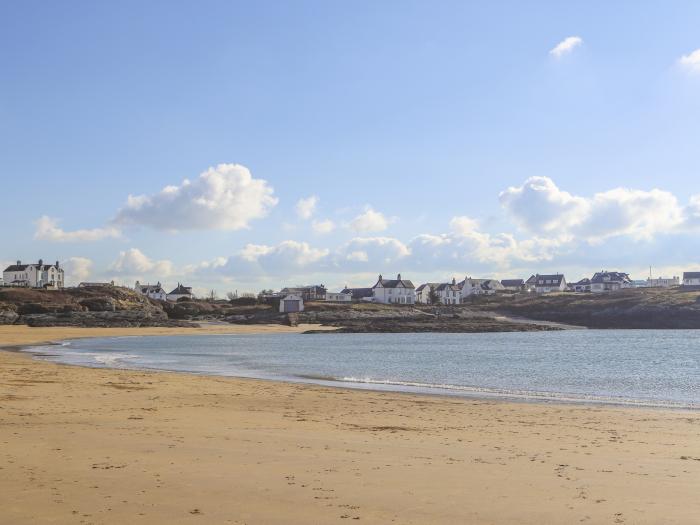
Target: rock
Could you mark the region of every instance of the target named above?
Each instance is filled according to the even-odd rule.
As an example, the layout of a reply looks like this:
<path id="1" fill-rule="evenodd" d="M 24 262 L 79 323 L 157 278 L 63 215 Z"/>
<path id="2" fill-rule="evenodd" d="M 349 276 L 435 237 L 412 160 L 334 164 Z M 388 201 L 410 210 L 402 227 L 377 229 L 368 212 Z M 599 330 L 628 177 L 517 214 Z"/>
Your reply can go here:
<path id="1" fill-rule="evenodd" d="M 92 297 L 79 300 L 78 304 L 84 307 L 87 311 L 94 312 L 112 312 L 116 311 L 116 302 L 112 298 L 104 296 L 106 297 Z"/>
<path id="2" fill-rule="evenodd" d="M 188 326 L 193 327 L 198 325 L 182 321 L 170 320 L 162 310 L 151 312 L 133 310 L 131 311 L 99 312 L 73 312 L 23 315 L 20 320 L 33 327 L 60 326 L 89 327 L 135 327 L 158 326 Z"/>

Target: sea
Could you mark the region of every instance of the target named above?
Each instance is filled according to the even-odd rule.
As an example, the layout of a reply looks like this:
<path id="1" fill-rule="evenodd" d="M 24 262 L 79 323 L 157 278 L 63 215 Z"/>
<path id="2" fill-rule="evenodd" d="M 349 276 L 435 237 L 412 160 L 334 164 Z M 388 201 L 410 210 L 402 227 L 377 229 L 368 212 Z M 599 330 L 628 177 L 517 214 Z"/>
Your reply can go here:
<path id="1" fill-rule="evenodd" d="M 41 359 L 80 366 L 174 371 L 200 374 L 277 380 L 356 388 L 492 399 L 497 398 L 526 401 L 611 404 L 700 409 L 700 330 L 566 330 L 546 332 L 455 334 L 449 333 L 375 334 L 283 334 L 114 337 L 76 340 L 28 349 Z"/>

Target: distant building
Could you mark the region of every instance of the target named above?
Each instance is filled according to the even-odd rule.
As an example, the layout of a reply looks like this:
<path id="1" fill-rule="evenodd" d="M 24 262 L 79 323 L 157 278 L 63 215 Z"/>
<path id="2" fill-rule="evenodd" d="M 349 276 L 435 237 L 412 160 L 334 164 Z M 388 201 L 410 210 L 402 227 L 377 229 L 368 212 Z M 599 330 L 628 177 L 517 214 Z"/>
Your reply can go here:
<path id="1" fill-rule="evenodd" d="M 169 301 L 175 302 L 182 298 L 193 299 L 192 288 L 183 286 L 180 282 L 177 287 L 169 293 L 167 294 L 166 299 Z"/>
<path id="2" fill-rule="evenodd" d="M 283 295 L 287 295 L 292 294 L 301 296 L 304 301 L 321 301 L 326 300 L 327 289 L 322 285 L 311 285 L 295 287 L 286 287 L 282 289 L 280 293 Z"/>
<path id="3" fill-rule="evenodd" d="M 683 277 L 683 287 L 696 287 L 700 288 L 700 272 L 684 272 Z"/>
<path id="4" fill-rule="evenodd" d="M 535 290 L 538 294 L 542 294 L 556 292 L 562 292 L 566 290 L 567 284 L 564 275 L 558 274 L 549 274 L 543 275 L 537 274 L 535 277 Z"/>
<path id="5" fill-rule="evenodd" d="M 498 281 L 494 279 L 476 279 L 468 277 L 463 281 L 457 284 L 459 285 L 461 292 L 461 296 L 463 300 L 472 295 L 492 295 L 500 290 L 504 290 L 503 285 Z"/>
<path id="6" fill-rule="evenodd" d="M 82 282 L 78 284 L 78 288 L 91 288 L 110 287 L 114 287 L 114 281 L 109 281 L 111 282 Z"/>
<path id="7" fill-rule="evenodd" d="M 591 292 L 591 279 L 587 278 L 584 278 L 579 281 L 575 283 L 570 283 L 568 286 L 571 291 L 578 292 Z"/>
<path id="8" fill-rule="evenodd" d="M 328 302 L 352 302 L 352 293 L 347 292 L 343 292 L 335 293 L 327 292 L 324 299 Z"/>
<path id="9" fill-rule="evenodd" d="M 525 281 L 524 290 L 524 291 L 529 292 L 536 292 L 537 280 L 537 275 L 532 275 Z"/>
<path id="10" fill-rule="evenodd" d="M 660 278 L 653 278 L 649 277 L 646 282 L 646 287 L 655 287 L 668 288 L 678 286 L 680 285 L 680 281 L 679 277 L 675 276 L 671 278 L 658 277 Z"/>
<path id="11" fill-rule="evenodd" d="M 514 291 L 522 291 L 525 285 L 525 281 L 522 279 L 506 279 L 499 281 L 505 290 Z"/>
<path id="12" fill-rule="evenodd" d="M 454 277 L 451 283 L 439 283 L 434 289 L 436 295 L 440 304 L 447 305 L 459 304 L 461 301 L 461 289 L 457 284 Z"/>
<path id="13" fill-rule="evenodd" d="M 55 264 L 44 264 L 42 258 L 35 264 L 22 264 L 19 260 L 13 265 L 8 266 L 3 272 L 3 280 L 6 286 L 59 289 L 64 287 L 64 271 L 56 260 Z"/>
<path id="14" fill-rule="evenodd" d="M 280 300 L 279 311 L 282 313 L 303 312 L 304 308 L 304 302 L 301 296 L 292 294 L 288 294 Z"/>
<path id="15" fill-rule="evenodd" d="M 632 287 L 632 282 L 628 274 L 620 272 L 614 272 L 602 271 L 594 274 L 594 275 L 591 279 L 591 292 L 595 293 L 610 292 Z"/>
<path id="16" fill-rule="evenodd" d="M 415 287 L 411 281 L 402 279 L 401 274 L 398 274 L 397 279 L 393 280 L 389 280 L 383 279 L 382 275 L 379 275 L 377 283 L 373 287 L 373 301 L 386 304 L 415 304 L 416 298 Z"/>
<path id="17" fill-rule="evenodd" d="M 441 283 L 424 283 L 416 288 L 416 304 L 431 304 L 431 295 L 433 291 Z"/>
<path id="18" fill-rule="evenodd" d="M 373 298 L 373 288 L 350 288 L 346 287 L 339 293 L 346 294 L 350 294 L 353 301 L 371 301 Z"/>
<path id="19" fill-rule="evenodd" d="M 164 301 L 167 300 L 167 295 L 160 282 L 155 285 L 146 284 L 142 284 L 137 280 L 134 287 L 134 290 L 152 299 Z"/>

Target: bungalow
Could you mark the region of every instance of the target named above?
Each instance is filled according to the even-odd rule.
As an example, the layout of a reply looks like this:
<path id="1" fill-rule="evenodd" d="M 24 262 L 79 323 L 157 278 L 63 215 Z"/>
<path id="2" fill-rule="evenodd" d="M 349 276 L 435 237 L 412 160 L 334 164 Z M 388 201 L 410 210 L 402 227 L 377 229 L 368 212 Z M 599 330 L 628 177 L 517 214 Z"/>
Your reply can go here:
<path id="1" fill-rule="evenodd" d="M 403 280 L 400 273 L 395 280 L 385 280 L 380 273 L 377 283 L 372 287 L 373 295 L 373 301 L 386 304 L 415 304 L 416 300 L 416 294 L 415 287 L 410 280 Z"/>
<path id="2" fill-rule="evenodd" d="M 348 288 L 347 286 L 339 293 L 344 294 L 350 294 L 353 301 L 371 301 L 373 298 L 373 288 Z"/>
<path id="3" fill-rule="evenodd" d="M 155 285 L 146 284 L 142 284 L 136 280 L 134 288 L 137 292 L 150 298 L 156 300 L 166 301 L 167 295 L 165 291 L 162 287 L 160 281 Z"/>
<path id="4" fill-rule="evenodd" d="M 194 298 L 191 287 L 186 287 L 179 283 L 177 287 L 169 293 L 167 294 L 166 299 L 169 301 L 176 302 L 180 299 L 185 298 L 192 299 Z"/>
<path id="5" fill-rule="evenodd" d="M 558 292 L 566 291 L 567 285 L 564 275 L 558 274 L 553 274 L 543 275 L 537 274 L 535 281 L 535 291 L 539 294 Z"/>
<path id="6" fill-rule="evenodd" d="M 670 288 L 680 285 L 680 280 L 678 276 L 675 276 L 671 278 L 665 278 L 661 277 L 657 278 L 653 278 L 651 277 L 647 278 L 645 286 L 650 287 Z"/>
<path id="7" fill-rule="evenodd" d="M 457 284 L 455 279 L 453 278 L 451 283 L 439 283 L 434 289 L 439 303 L 444 305 L 459 304 L 461 301 L 461 289 Z"/>
<path id="8" fill-rule="evenodd" d="M 304 311 L 304 302 L 302 297 L 298 295 L 290 294 L 285 296 L 280 300 L 279 309 L 279 313 L 285 313 L 300 312 Z"/>
<path id="9" fill-rule="evenodd" d="M 500 283 L 503 287 L 503 289 L 511 291 L 522 291 L 525 286 L 525 281 L 522 279 L 505 279 L 500 281 Z"/>
<path id="10" fill-rule="evenodd" d="M 684 272 L 683 277 L 683 287 L 696 287 L 700 288 L 700 272 Z"/>
<path id="11" fill-rule="evenodd" d="M 569 286 L 570 290 L 576 292 L 591 292 L 591 279 L 587 278 L 584 278 L 579 281 L 575 283 L 570 283 Z"/>
<path id="12" fill-rule="evenodd" d="M 3 272 L 3 280 L 6 285 L 24 287 L 60 289 L 64 287 L 64 271 L 60 266 L 58 261 L 52 265 L 44 264 L 41 258 L 37 264 L 23 264 L 18 260 L 15 265 L 8 266 Z"/>
<path id="13" fill-rule="evenodd" d="M 324 285 L 309 285 L 294 287 L 286 287 L 282 289 L 280 293 L 283 295 L 287 295 L 292 294 L 301 296 L 304 301 L 321 301 L 326 300 L 326 296 L 327 290 Z"/>
<path id="14" fill-rule="evenodd" d="M 325 301 L 330 302 L 348 302 L 352 301 L 352 293 L 345 293 L 341 292 L 339 293 L 335 293 L 327 292 L 325 296 Z"/>
<path id="15" fill-rule="evenodd" d="M 602 271 L 594 274 L 594 275 L 591 279 L 591 292 L 596 293 L 609 292 L 632 287 L 632 282 L 628 274 L 620 272 L 614 272 Z"/>

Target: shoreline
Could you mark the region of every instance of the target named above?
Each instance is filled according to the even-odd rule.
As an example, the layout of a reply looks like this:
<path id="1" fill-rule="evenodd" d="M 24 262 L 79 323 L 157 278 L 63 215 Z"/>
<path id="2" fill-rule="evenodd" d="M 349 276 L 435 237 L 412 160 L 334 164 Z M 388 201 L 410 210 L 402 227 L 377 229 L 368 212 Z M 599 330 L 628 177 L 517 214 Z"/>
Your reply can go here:
<path id="1" fill-rule="evenodd" d="M 410 396 L 426 396 L 450 399 L 477 400 L 510 403 L 520 403 L 582 407 L 604 407 L 630 409 L 700 412 L 700 405 L 666 400 L 648 400 L 632 398 L 611 399 L 591 394 L 587 395 L 563 392 L 546 392 L 522 390 L 513 392 L 491 387 L 447 385 L 431 385 L 408 381 L 379 381 L 347 380 L 310 374 L 297 376 L 289 375 L 274 376 L 256 375 L 243 375 L 129 366 L 125 367 L 110 366 L 103 364 L 92 365 L 54 361 L 50 357 L 60 357 L 60 354 L 40 353 L 30 351 L 45 346 L 63 346 L 61 342 L 82 339 L 121 337 L 139 337 L 229 335 L 257 335 L 273 333 L 292 333 L 305 334 L 308 329 L 316 329 L 316 325 L 300 325 L 294 328 L 277 325 L 232 325 L 243 329 L 235 328 L 231 330 L 216 323 L 199 328 L 197 333 L 176 329 L 176 333 L 160 333 L 161 329 L 168 331 L 172 328 L 106 328 L 78 329 L 104 332 L 97 335 L 87 335 L 19 345 L 0 345 L 0 351 L 15 352 L 37 360 L 61 366 L 134 372 L 186 374 L 196 377 L 208 377 L 225 379 L 261 381 L 294 385 L 316 386 L 354 391 L 384 392 Z M 321 332 L 343 333 L 322 326 Z M 124 329 L 131 333 L 112 333 Z M 142 331 L 147 333 L 134 333 Z"/>

